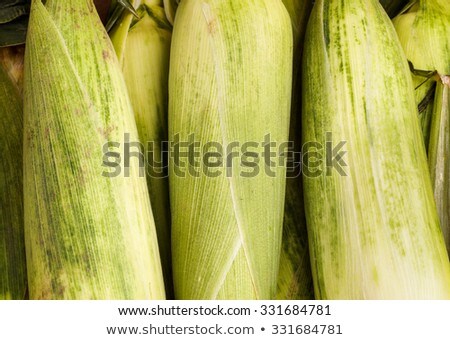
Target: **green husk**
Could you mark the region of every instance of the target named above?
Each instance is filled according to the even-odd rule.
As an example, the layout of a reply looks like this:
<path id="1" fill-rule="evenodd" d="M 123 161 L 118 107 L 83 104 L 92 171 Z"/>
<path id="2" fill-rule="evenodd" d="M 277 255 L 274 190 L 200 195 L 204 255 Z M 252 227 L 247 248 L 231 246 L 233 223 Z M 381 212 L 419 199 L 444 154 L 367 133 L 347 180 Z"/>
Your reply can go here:
<path id="1" fill-rule="evenodd" d="M 170 193 L 172 217 L 172 246 L 175 295 L 179 299 L 271 299 L 275 297 L 279 263 L 285 190 L 285 164 L 275 168 L 273 178 L 264 172 L 263 160 L 259 160 L 260 172 L 252 177 L 244 177 L 241 172 L 252 172 L 236 159 L 225 170 L 226 156 L 222 156 L 221 168 L 202 167 L 202 159 L 198 167 L 187 165 L 188 158 L 180 158 L 181 163 L 177 163 L 176 141 L 185 142 L 193 139 L 201 147 L 208 143 L 215 142 L 216 147 L 207 150 L 214 151 L 221 145 L 224 153 L 231 143 L 236 142 L 241 146 L 246 142 L 258 143 L 251 151 L 261 155 L 264 136 L 268 134 L 277 145 L 288 140 L 292 68 L 292 34 L 290 18 L 281 1 L 194 0 L 181 2 L 177 10 L 173 34 L 169 82 L 169 139 L 172 143 L 169 168 Z M 279 162 L 279 156 L 272 161 Z"/>
<path id="2" fill-rule="evenodd" d="M 0 47 L 15 46 L 24 44 L 26 37 L 29 9 L 31 0 L 2 0 L 0 3 Z"/>
<path id="3" fill-rule="evenodd" d="M 139 174 L 139 166 L 134 158 L 127 168 L 115 163 L 124 156 L 124 135 L 128 134 L 130 141 L 138 141 L 138 135 L 124 80 L 112 45 L 91 0 L 46 1 L 46 7 L 38 0 L 33 0 L 25 59 L 24 100 L 24 143 L 25 234 L 30 295 L 31 299 L 164 299 L 164 288 L 154 223 L 145 178 Z M 119 169 L 120 173 L 112 174 Z"/>
<path id="4" fill-rule="evenodd" d="M 428 150 L 429 165 L 431 173 L 434 192 L 442 229 L 445 239 L 447 250 L 450 255 L 450 221 L 448 217 L 450 206 L 450 201 L 448 196 L 450 179 L 448 145 L 449 141 L 448 98 L 448 75 L 450 75 L 450 2 L 441 0 L 421 0 L 404 13 L 393 20 L 401 43 L 407 57 L 418 72 L 414 70 L 413 78 L 416 85 L 416 102 L 419 108 L 425 144 Z M 430 76 L 435 71 L 436 75 Z"/>
<path id="5" fill-rule="evenodd" d="M 0 169 L 0 300 L 9 299 L 24 299 L 27 286 L 24 235 L 23 210 L 22 149 L 23 124 L 22 105 L 18 92 L 1 66 L 0 67 L 0 153 L 2 157 L 2 163 Z"/>
<path id="6" fill-rule="evenodd" d="M 286 193 L 282 243 L 278 281 L 277 299 L 314 299 L 308 244 L 307 231 L 304 210 L 302 180 L 297 168 L 288 174 L 286 185 Z M 294 46 L 293 83 L 290 129 L 290 140 L 294 145 L 294 152 L 301 152 L 301 62 L 306 25 L 312 8 L 312 2 L 305 0 L 282 0 L 290 15 L 293 30 Z"/>
<path id="7" fill-rule="evenodd" d="M 425 150 L 417 116 L 413 87 L 406 58 L 391 23 L 377 0 L 355 0 L 350 2 L 320 0 L 316 2 L 307 30 L 303 66 L 303 141 L 323 144 L 322 153 L 315 154 L 322 163 L 314 168 L 305 163 L 304 185 L 306 214 L 316 298 L 323 299 L 450 299 L 450 267 L 434 201 Z M 331 141 L 333 147 L 345 141 L 343 159 L 347 165 L 341 167 L 342 172 L 337 171 L 337 158 L 326 150 L 325 143 Z"/>
<path id="8" fill-rule="evenodd" d="M 303 42 L 306 28 L 306 24 L 310 14 L 312 7 L 312 2 L 308 0 L 282 0 L 291 18 L 293 34 L 294 47 L 294 51 L 297 51 L 297 47 Z M 298 48 L 302 49 L 301 47 Z"/>
<path id="9" fill-rule="evenodd" d="M 449 8 L 450 4 L 447 0 L 420 0 L 406 12 L 395 18 L 393 22 L 403 48 L 407 57 L 412 63 L 415 69 L 422 70 L 436 70 L 439 74 L 444 75 L 449 73 L 450 65 L 448 53 L 450 46 L 448 46 L 450 28 L 448 24 L 450 16 Z M 425 45 L 429 49 L 422 49 Z M 420 48 L 421 53 L 418 52 Z"/>
<path id="10" fill-rule="evenodd" d="M 286 186 L 286 196 L 283 229 L 283 235 L 280 259 L 280 266 L 278 280 L 277 299 L 282 300 L 310 300 L 314 299 L 314 292 L 309 252 L 306 224 L 304 209 L 303 192 L 302 184 L 300 178 L 288 178 Z"/>
<path id="11" fill-rule="evenodd" d="M 29 13 L 30 4 L 30 0 L 2 0 L 2 2 L 0 5 L 0 24 L 4 24 L 13 21 L 18 18 Z"/>
<path id="12" fill-rule="evenodd" d="M 167 171 L 160 169 L 160 165 L 150 163 L 150 160 L 162 165 L 162 142 L 167 140 L 168 79 L 171 36 L 171 27 L 165 16 L 162 0 L 134 1 L 139 19 L 134 18 L 131 13 L 127 13 L 112 30 L 110 34 L 121 64 L 134 112 L 140 139 L 146 156 L 145 161 L 148 187 L 155 221 L 166 288 L 166 293 L 168 297 L 173 295 L 171 263 L 170 222 L 170 207 Z"/>

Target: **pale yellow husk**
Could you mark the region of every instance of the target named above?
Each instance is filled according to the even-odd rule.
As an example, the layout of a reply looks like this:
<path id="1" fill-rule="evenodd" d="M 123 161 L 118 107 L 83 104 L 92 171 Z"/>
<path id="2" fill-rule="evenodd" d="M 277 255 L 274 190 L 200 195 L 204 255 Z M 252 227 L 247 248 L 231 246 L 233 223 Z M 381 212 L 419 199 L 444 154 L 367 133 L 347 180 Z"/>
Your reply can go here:
<path id="1" fill-rule="evenodd" d="M 112 45 L 91 0 L 46 1 L 45 7 L 40 0 L 33 0 L 26 47 L 24 90 L 24 148 L 25 232 L 30 299 L 163 299 L 165 294 L 155 228 L 145 176 L 141 176 L 138 161 L 134 158 L 125 168 L 124 140 L 139 141 L 133 113 L 120 67 Z"/>
<path id="2" fill-rule="evenodd" d="M 417 70 L 432 72 L 438 73 L 431 77 L 423 75 L 413 74 L 414 82 L 416 86 L 416 101 L 419 106 L 425 144 L 427 148 L 433 187 L 442 229 L 445 239 L 447 250 L 450 255 L 450 221 L 449 217 L 450 205 L 450 161 L 448 145 L 450 140 L 449 130 L 450 130 L 448 93 L 450 70 L 450 2 L 446 0 L 422 0 L 417 2 L 409 10 L 395 18 L 393 22 L 406 56 Z"/>
<path id="3" fill-rule="evenodd" d="M 170 233 L 170 209 L 167 164 L 163 164 L 162 143 L 167 140 L 168 85 L 171 33 L 172 29 L 165 16 L 162 0 L 133 1 L 139 20 L 130 13 L 126 13 L 111 31 L 110 35 L 121 63 L 124 76 L 135 116 L 138 131 L 145 155 L 145 161 L 147 181 L 153 213 L 155 221 L 167 295 L 172 296 L 171 248 Z"/>
<path id="4" fill-rule="evenodd" d="M 450 267 L 433 196 L 425 149 L 418 119 L 413 87 L 406 58 L 391 22 L 377 0 L 356 0 L 352 1 L 322 0 L 316 2 L 307 30 L 303 66 L 303 141 L 318 143 L 308 151 L 321 150 L 311 162 L 318 158 L 322 163 L 305 163 L 304 174 L 306 216 L 316 297 L 323 299 L 450 299 Z M 341 168 L 344 172 L 337 171 L 339 162 L 332 150 L 343 142 Z"/>
<path id="5" fill-rule="evenodd" d="M 230 143 L 262 142 L 268 133 L 276 144 L 288 141 L 292 70 L 292 34 L 290 18 L 281 0 L 219 1 L 182 0 L 177 10 L 173 34 L 169 82 L 169 141 L 189 141 L 189 135 L 202 146 L 209 142 L 213 142 L 223 147 L 223 154 Z M 204 168 L 200 158 L 199 176 L 188 172 L 190 166 L 176 163 L 176 151 L 172 148 L 169 171 L 172 219 L 172 241 L 175 296 L 182 299 L 270 299 L 275 297 L 279 263 L 285 190 L 285 166 L 282 161 L 271 176 L 265 173 L 263 158 L 259 162 L 260 170 L 257 176 L 244 177 L 241 172 L 253 170 L 244 167 L 238 158 L 232 162 L 230 177 L 226 175 L 226 168 Z M 250 151 L 263 152 L 262 146 L 257 146 Z M 181 158 L 185 164 L 189 159 Z M 277 156 L 273 161 L 281 160 Z"/>

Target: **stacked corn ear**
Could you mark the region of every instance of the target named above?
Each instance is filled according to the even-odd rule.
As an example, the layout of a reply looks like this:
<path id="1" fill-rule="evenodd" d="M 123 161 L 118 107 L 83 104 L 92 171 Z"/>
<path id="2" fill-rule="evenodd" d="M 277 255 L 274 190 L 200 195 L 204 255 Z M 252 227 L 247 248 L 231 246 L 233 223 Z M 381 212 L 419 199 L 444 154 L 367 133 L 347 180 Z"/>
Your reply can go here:
<path id="1" fill-rule="evenodd" d="M 300 61 L 302 57 L 305 33 L 307 24 L 312 8 L 312 3 L 307 0 L 283 0 L 283 2 L 289 14 L 290 14 L 293 34 L 294 58 L 295 62 L 293 64 L 293 85 L 291 111 L 290 134 L 290 140 L 299 145 L 301 141 L 300 131 L 301 125 L 301 75 L 301 65 Z"/>
<path id="2" fill-rule="evenodd" d="M 22 149 L 23 124 L 22 103 L 17 90 L 2 67 L 0 65 L 0 151 L 2 163 L 0 170 L 0 300 L 9 299 L 21 299 L 25 297 L 27 284 L 24 235 L 23 210 Z"/>
<path id="3" fill-rule="evenodd" d="M 378 1 L 357 0 L 343 2 L 339 0 L 316 1 L 307 29 L 303 67 L 303 140 L 311 145 L 309 151 L 315 156 L 304 164 L 309 176 L 304 175 L 306 215 L 316 297 L 323 299 L 450 299 L 450 267 L 434 200 L 425 151 L 418 120 L 413 87 L 407 62 L 393 26 Z"/>
<path id="4" fill-rule="evenodd" d="M 20 45 L 16 46 L 12 46 L 0 48 L 0 64 L 4 69 L 10 78 L 17 89 L 20 95 L 22 95 L 23 89 L 23 75 L 24 57 L 25 49 L 24 45 Z"/>
<path id="5" fill-rule="evenodd" d="M 399 14 L 404 7 L 405 6 L 411 1 L 409 0 L 380 0 L 380 2 L 390 17 L 392 18 Z"/>
<path id="6" fill-rule="evenodd" d="M 147 180 L 153 214 L 155 221 L 167 295 L 171 297 L 172 285 L 170 232 L 170 208 L 166 158 L 162 157 L 163 141 L 167 141 L 168 80 L 169 70 L 169 60 L 171 37 L 171 27 L 165 16 L 162 1 L 144 0 L 133 3 L 140 18 L 136 19 L 131 13 L 126 13 L 122 20 L 114 27 L 110 34 L 120 60 L 129 94 L 134 111 L 139 137 L 143 145 L 145 159 Z"/>
<path id="7" fill-rule="evenodd" d="M 442 229 L 448 253 L 450 254 L 450 158 L 450 77 L 443 78 L 444 82 L 437 82 L 434 104 L 433 117 L 431 127 L 430 141 L 428 153 L 429 164 L 434 193 Z"/>
<path id="8" fill-rule="evenodd" d="M 446 0 L 421 0 L 407 11 L 393 20 L 394 24 L 407 57 L 418 71 L 414 71 L 413 77 L 417 85 L 416 94 L 416 101 L 424 121 L 423 128 L 425 143 L 428 148 L 428 158 L 435 198 L 448 252 L 450 252 L 450 141 L 449 101 L 448 97 L 450 81 L 450 2 Z"/>
<path id="9" fill-rule="evenodd" d="M 289 16 L 281 0 L 246 1 L 236 0 L 189 0 L 180 2 L 175 19 L 172 41 L 169 82 L 169 139 L 172 143 L 169 167 L 170 192 L 172 217 L 172 247 L 175 296 L 180 299 L 275 299 L 282 232 L 286 166 L 277 149 L 271 148 L 275 156 L 270 160 L 277 165 L 268 170 L 262 155 L 265 136 L 270 135 L 271 143 L 277 145 L 288 140 L 292 69 L 292 34 Z M 207 159 L 194 156 L 196 152 L 206 156 L 208 152 L 216 156 Z"/>
<path id="10" fill-rule="evenodd" d="M 433 108 L 433 98 L 436 82 L 434 78 L 421 73 L 428 69 L 419 69 L 420 65 L 431 64 L 434 58 L 427 62 L 423 56 L 432 54 L 432 51 L 425 52 L 421 50 L 419 52 L 420 43 L 413 34 L 417 32 L 422 35 L 421 40 L 428 38 L 423 35 L 428 16 L 424 15 L 428 10 L 424 12 L 418 1 L 412 2 L 397 16 L 393 20 L 394 25 L 407 57 L 411 62 L 410 67 L 414 73 L 412 74 L 415 90 L 415 96 L 419 112 L 419 117 L 426 148 L 428 148 L 430 134 L 431 120 Z M 412 69 L 417 69 L 417 73 Z"/>
<path id="11" fill-rule="evenodd" d="M 309 300 L 314 299 L 314 293 L 306 226 L 304 207 L 302 181 L 296 178 L 287 178 L 283 230 L 282 246 L 281 251 L 277 293 L 276 298 L 280 300 Z"/>
<path id="12" fill-rule="evenodd" d="M 291 163 L 288 169 L 288 176 L 286 184 L 286 193 L 281 254 L 278 281 L 277 299 L 313 299 L 314 295 L 308 245 L 307 231 L 304 210 L 302 183 L 299 171 L 301 167 Z M 290 15 L 292 24 L 294 48 L 293 79 L 293 84 L 290 127 L 290 140 L 293 144 L 293 150 L 300 155 L 301 149 L 301 124 L 301 63 L 300 63 L 306 26 L 312 7 L 312 2 L 305 0 L 282 0 Z"/>
<path id="13" fill-rule="evenodd" d="M 142 162 L 135 157 L 128 161 L 131 152 L 136 152 L 123 140 L 138 141 L 137 129 L 121 70 L 112 45 L 91 0 L 47 0 L 45 7 L 40 0 L 33 0 L 31 10 L 25 59 L 24 100 L 24 142 L 25 232 L 30 298 L 35 299 L 161 299 L 165 297 L 157 240 L 145 177 L 140 173 Z"/>

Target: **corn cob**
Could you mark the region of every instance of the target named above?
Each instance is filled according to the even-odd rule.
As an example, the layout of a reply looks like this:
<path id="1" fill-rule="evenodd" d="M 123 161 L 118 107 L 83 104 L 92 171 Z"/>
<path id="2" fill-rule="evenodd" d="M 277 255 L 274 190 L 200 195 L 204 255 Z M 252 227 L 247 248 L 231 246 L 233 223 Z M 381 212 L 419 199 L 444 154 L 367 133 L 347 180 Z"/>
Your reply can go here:
<path id="1" fill-rule="evenodd" d="M 155 230 L 145 178 L 139 174 L 138 164 L 132 159 L 128 167 L 118 163 L 118 158 L 125 154 L 124 134 L 128 132 L 130 141 L 138 141 L 136 125 L 123 78 L 113 47 L 96 13 L 92 0 L 47 0 L 45 7 L 40 0 L 33 0 L 31 12 L 25 59 L 24 102 L 25 119 L 24 140 L 25 234 L 29 280 L 30 299 L 164 299 L 164 289 Z M 83 18 L 83 30 L 79 26 L 79 18 Z M 110 162 L 114 165 L 114 175 Z"/>
<path id="2" fill-rule="evenodd" d="M 422 128 L 426 147 L 428 148 L 429 164 L 434 192 L 441 224 L 448 252 L 450 253 L 450 222 L 449 218 L 450 202 L 449 192 L 450 172 L 449 151 L 448 147 L 450 123 L 448 117 L 449 108 L 448 93 L 450 69 L 450 2 L 439 0 L 422 0 L 416 2 L 410 9 L 393 20 L 395 26 L 406 55 L 411 62 L 415 69 L 422 70 L 412 75 L 416 85 L 416 100 L 423 121 Z M 434 72 L 438 73 L 431 77 Z"/>
<path id="3" fill-rule="evenodd" d="M 155 221 L 167 295 L 171 297 L 172 285 L 170 240 L 170 209 L 167 171 L 159 168 L 158 164 L 163 164 L 162 153 L 162 142 L 167 140 L 167 120 L 169 57 L 171 38 L 171 27 L 165 16 L 161 0 L 145 0 L 133 2 L 140 19 L 135 19 L 131 13 L 126 13 L 122 20 L 114 27 L 110 34 L 121 64 L 134 112 L 140 139 L 143 144 L 147 170 L 147 182 Z M 150 161 L 158 163 L 150 164 Z"/>
<path id="4" fill-rule="evenodd" d="M 244 177 L 241 172 L 249 171 L 236 158 L 228 168 L 204 168 L 187 166 L 187 158 L 177 158 L 175 143 L 189 141 L 191 136 L 200 148 L 213 141 L 223 147 L 222 156 L 229 145 L 239 145 L 232 150 L 236 153 L 245 142 L 255 142 L 258 146 L 250 150 L 259 155 L 262 149 L 259 145 L 268 133 L 275 144 L 288 141 L 292 69 L 292 34 L 289 16 L 280 0 L 260 1 L 220 0 L 183 0 L 178 7 L 173 31 L 169 81 L 169 139 L 172 143 L 169 168 L 170 191 L 172 218 L 172 240 L 174 283 L 176 298 L 185 299 L 268 299 L 275 298 L 281 240 L 285 186 L 285 164 L 275 168 L 273 177 L 266 174 L 261 163 L 259 173 L 252 177 Z M 192 172 L 199 169 L 198 175 Z M 222 165 L 226 163 L 224 155 Z"/>
<path id="5" fill-rule="evenodd" d="M 307 29 L 303 67 L 303 142 L 315 142 L 312 149 L 322 162 L 316 167 L 306 162 L 304 175 L 306 214 L 316 298 L 324 299 L 450 299 L 450 266 L 439 224 L 413 93 L 413 87 L 406 59 L 393 27 L 378 1 L 355 0 L 350 2 L 320 0 L 316 2 Z M 344 153 L 338 153 L 347 166 L 340 162 L 326 146 L 325 142 L 335 145 L 345 141 Z"/>
<path id="6" fill-rule="evenodd" d="M 282 243 L 278 281 L 277 299 L 314 299 L 312 281 L 305 216 L 304 212 L 303 191 L 301 177 L 295 168 L 292 172 L 288 172 L 288 177 L 286 183 L 286 193 Z M 290 15 L 293 31 L 294 53 L 294 60 L 301 60 L 306 25 L 312 8 L 312 2 L 305 0 L 282 0 Z M 293 84 L 290 129 L 290 141 L 293 142 L 295 152 L 301 152 L 301 124 L 301 63 L 293 62 Z"/>
<path id="7" fill-rule="evenodd" d="M 0 153 L 2 157 L 2 165 L 0 169 L 0 299 L 24 299 L 26 290 L 26 272 L 23 217 L 22 152 L 22 130 L 23 126 L 22 105 L 17 91 L 0 65 Z"/>

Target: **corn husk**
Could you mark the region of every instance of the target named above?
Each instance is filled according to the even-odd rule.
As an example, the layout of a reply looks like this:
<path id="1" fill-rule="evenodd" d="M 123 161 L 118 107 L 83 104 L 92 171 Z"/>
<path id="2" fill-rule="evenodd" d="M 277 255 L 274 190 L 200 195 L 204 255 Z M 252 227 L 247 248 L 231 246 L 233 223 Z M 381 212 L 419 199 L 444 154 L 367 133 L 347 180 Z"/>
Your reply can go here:
<path id="1" fill-rule="evenodd" d="M 434 105 L 433 118 L 431 128 L 431 135 L 428 153 L 429 164 L 434 193 L 440 219 L 442 229 L 448 252 L 450 255 L 450 159 L 450 117 L 450 78 L 447 77 L 447 83 L 439 82 L 437 84 Z"/>
<path id="2" fill-rule="evenodd" d="M 161 168 L 164 161 L 162 155 L 162 142 L 167 140 L 167 117 L 169 60 L 171 37 L 171 27 L 165 16 L 161 1 L 146 0 L 133 2 L 140 19 L 135 19 L 131 13 L 127 13 L 113 29 L 110 34 L 121 64 L 134 112 L 138 131 L 145 153 L 147 181 L 155 221 L 167 295 L 172 296 L 171 248 L 170 237 L 170 208 L 167 170 Z"/>
<path id="3" fill-rule="evenodd" d="M 420 129 L 414 97 L 414 91 L 407 62 L 393 27 L 378 1 L 356 0 L 348 3 L 337 0 L 322 1 L 316 2 L 307 30 L 303 67 L 303 141 L 319 143 L 323 146 L 322 153 L 317 154 L 323 165 L 309 169 L 305 163 L 304 187 L 307 225 L 316 298 L 325 299 L 450 299 L 450 267 L 434 200 L 425 151 Z M 338 159 L 326 149 L 327 142 L 336 147 L 341 141 L 345 143 L 343 158 L 347 166 L 341 165 L 342 172 L 328 160 Z"/>
<path id="4" fill-rule="evenodd" d="M 31 0 L 2 0 L 0 3 L 0 47 L 16 46 L 24 44 L 26 37 L 29 9 Z"/>
<path id="5" fill-rule="evenodd" d="M 395 26 L 406 55 L 416 70 L 421 70 L 412 75 L 416 86 L 416 102 L 419 108 L 425 144 L 428 150 L 429 165 L 431 173 L 434 192 L 442 229 L 445 239 L 447 250 L 450 255 L 450 221 L 448 217 L 450 208 L 449 191 L 448 187 L 450 181 L 448 144 L 449 140 L 449 125 L 448 114 L 449 110 L 448 93 L 448 81 L 450 73 L 450 2 L 439 0 L 419 0 L 409 10 L 392 20 Z M 438 73 L 434 77 L 426 74 L 434 72 Z"/>
<path id="6" fill-rule="evenodd" d="M 448 22 L 450 15 L 449 9 L 450 3 L 446 0 L 422 0 L 415 3 L 408 11 L 397 17 L 393 21 L 395 27 L 401 43 L 407 57 L 412 63 L 415 69 L 436 71 L 442 75 L 450 74 L 450 63 L 448 53 L 450 48 L 447 43 L 450 39 L 449 33 L 450 29 Z M 420 46 L 427 46 L 431 49 L 421 50 L 422 53 L 416 53 L 421 48 Z"/>
<path id="7" fill-rule="evenodd" d="M 124 140 L 127 134 L 130 141 L 138 141 L 138 135 L 124 80 L 112 45 L 91 0 L 46 1 L 45 7 L 39 0 L 33 0 L 25 59 L 24 98 L 25 121 L 24 144 L 25 230 L 30 299 L 164 299 L 164 288 L 155 229 L 145 177 L 139 173 L 138 161 L 132 158 L 128 167 L 124 163 L 114 164 L 125 157 Z M 81 16 L 83 29 L 79 29 Z M 120 168 L 120 173 L 113 173 Z"/>
<path id="8" fill-rule="evenodd" d="M 0 65 L 0 153 L 2 157 L 2 163 L 0 169 L 0 300 L 9 299 L 24 299 L 27 285 L 24 236 L 23 211 L 22 150 L 23 123 L 22 104 L 18 92 L 2 67 Z"/>
<path id="9" fill-rule="evenodd" d="M 163 0 L 164 6 L 165 11 L 167 20 L 173 25 L 175 18 L 176 11 L 181 0 Z"/>
<path id="10" fill-rule="evenodd" d="M 229 168 L 216 168 L 188 167 L 186 158 L 177 159 L 175 144 L 193 139 L 201 147 L 213 141 L 223 147 L 223 155 L 230 144 L 236 141 L 241 146 L 246 142 L 262 143 L 267 133 L 277 145 L 288 140 L 292 69 L 292 34 L 289 16 L 281 1 L 193 0 L 182 1 L 178 7 L 173 31 L 169 83 L 169 139 L 174 145 L 171 149 L 169 173 L 172 220 L 172 246 L 175 295 L 180 299 L 270 299 L 275 297 L 281 244 L 286 168 L 282 163 L 274 169 L 274 176 L 269 176 L 264 170 L 264 164 L 259 163 L 261 170 L 256 176 L 244 177 L 241 173 L 252 169 L 244 169 L 238 158 Z M 263 147 L 257 146 L 250 150 L 260 154 Z"/>
<path id="11" fill-rule="evenodd" d="M 300 178 L 287 178 L 286 193 L 282 245 L 280 259 L 280 265 L 278 279 L 277 300 L 310 300 L 314 299 L 314 292 L 309 252 L 303 197 L 303 190 Z"/>
<path id="12" fill-rule="evenodd" d="M 297 168 L 288 174 L 286 185 L 286 193 L 282 243 L 278 281 L 277 299 L 314 299 L 308 244 L 307 231 L 304 210 L 302 180 Z M 293 82 L 290 128 L 290 140 L 293 144 L 293 151 L 301 152 L 301 63 L 300 63 L 306 26 L 312 7 L 312 2 L 304 0 L 282 0 L 291 17 L 294 45 Z"/>
<path id="13" fill-rule="evenodd" d="M 449 51 L 448 43 L 450 36 L 449 20 L 450 15 L 449 11 L 450 3 L 443 1 L 417 1 L 413 2 L 403 13 L 393 19 L 393 22 L 406 55 L 416 70 L 427 71 L 437 71 L 438 74 L 445 75 L 450 72 Z M 436 84 L 436 78 L 417 74 L 413 74 L 414 85 L 416 89 L 416 101 L 419 108 L 419 114 L 426 147 L 428 148 L 433 108 L 433 95 Z"/>

